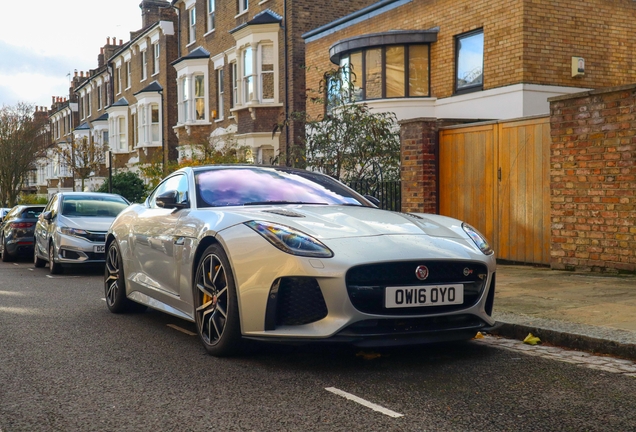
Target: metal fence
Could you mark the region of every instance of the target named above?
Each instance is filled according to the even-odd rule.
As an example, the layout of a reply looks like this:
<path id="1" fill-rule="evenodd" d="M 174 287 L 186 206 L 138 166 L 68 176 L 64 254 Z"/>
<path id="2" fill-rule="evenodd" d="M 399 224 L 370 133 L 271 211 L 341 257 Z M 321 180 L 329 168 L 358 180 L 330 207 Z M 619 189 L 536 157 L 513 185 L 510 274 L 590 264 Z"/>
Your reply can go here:
<path id="1" fill-rule="evenodd" d="M 380 208 L 393 211 L 401 211 L 401 181 L 386 181 L 364 180 L 350 181 L 347 185 L 362 195 L 369 195 L 377 198 L 380 202 Z"/>

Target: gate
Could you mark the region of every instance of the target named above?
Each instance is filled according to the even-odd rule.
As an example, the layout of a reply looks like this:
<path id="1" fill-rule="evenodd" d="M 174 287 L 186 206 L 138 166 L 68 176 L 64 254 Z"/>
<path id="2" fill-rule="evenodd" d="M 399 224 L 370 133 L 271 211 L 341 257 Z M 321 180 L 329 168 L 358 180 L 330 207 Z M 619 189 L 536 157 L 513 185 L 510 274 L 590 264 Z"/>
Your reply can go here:
<path id="1" fill-rule="evenodd" d="M 477 228 L 488 238 L 500 259 L 526 263 L 549 264 L 550 220 L 550 178 L 549 173 L 550 131 L 549 116 L 500 122 L 490 122 L 469 126 L 448 127 L 440 130 L 439 176 L 440 192 L 440 214 L 451 216 L 464 220 Z"/>
<path id="2" fill-rule="evenodd" d="M 350 187 L 362 195 L 372 195 L 380 201 L 379 207 L 382 209 L 394 211 L 401 211 L 401 181 L 388 181 L 364 180 L 350 181 L 348 185 Z"/>

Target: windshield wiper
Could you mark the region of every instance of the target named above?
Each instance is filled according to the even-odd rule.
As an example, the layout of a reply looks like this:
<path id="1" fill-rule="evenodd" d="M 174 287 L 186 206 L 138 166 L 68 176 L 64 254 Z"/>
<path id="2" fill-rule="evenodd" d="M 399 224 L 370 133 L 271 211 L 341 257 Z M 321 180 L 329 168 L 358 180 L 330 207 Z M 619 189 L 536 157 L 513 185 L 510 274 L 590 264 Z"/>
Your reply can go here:
<path id="1" fill-rule="evenodd" d="M 250 205 L 254 205 L 287 204 L 291 204 L 314 205 L 326 205 L 329 203 L 312 202 L 290 201 L 280 201 L 272 200 L 270 201 L 261 201 L 249 202 L 242 204 L 245 206 Z"/>

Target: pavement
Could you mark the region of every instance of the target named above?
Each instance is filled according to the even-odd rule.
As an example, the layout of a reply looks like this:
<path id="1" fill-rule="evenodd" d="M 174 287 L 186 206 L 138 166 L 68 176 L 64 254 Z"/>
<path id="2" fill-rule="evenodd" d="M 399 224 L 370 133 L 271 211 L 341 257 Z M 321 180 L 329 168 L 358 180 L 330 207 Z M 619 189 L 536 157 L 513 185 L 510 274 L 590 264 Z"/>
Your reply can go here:
<path id="1" fill-rule="evenodd" d="M 630 274 L 623 275 L 552 270 L 547 267 L 499 264 L 497 268 L 494 316 L 498 324 L 491 334 L 522 340 L 530 333 L 540 338 L 543 344 L 556 346 L 636 360 L 636 275 Z"/>

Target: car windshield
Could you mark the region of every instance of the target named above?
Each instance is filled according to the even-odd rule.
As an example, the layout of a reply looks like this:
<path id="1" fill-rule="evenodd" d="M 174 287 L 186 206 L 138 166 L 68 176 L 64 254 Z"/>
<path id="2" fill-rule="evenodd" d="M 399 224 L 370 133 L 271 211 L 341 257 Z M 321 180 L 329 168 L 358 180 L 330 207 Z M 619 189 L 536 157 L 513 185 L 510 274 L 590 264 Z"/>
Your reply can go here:
<path id="1" fill-rule="evenodd" d="M 124 209 L 128 206 L 127 202 L 121 198 L 109 196 L 102 196 L 79 195 L 75 196 L 64 196 L 61 214 L 68 217 L 115 217 Z"/>
<path id="2" fill-rule="evenodd" d="M 251 168 L 238 167 L 234 168 L 219 168 L 196 172 L 195 177 L 196 183 L 197 207 L 208 207 L 271 204 L 337 204 L 366 206 L 364 199 L 355 192 L 336 181 L 326 176 L 306 171 L 290 171 L 273 168 Z"/>

